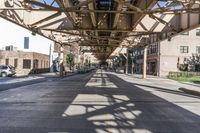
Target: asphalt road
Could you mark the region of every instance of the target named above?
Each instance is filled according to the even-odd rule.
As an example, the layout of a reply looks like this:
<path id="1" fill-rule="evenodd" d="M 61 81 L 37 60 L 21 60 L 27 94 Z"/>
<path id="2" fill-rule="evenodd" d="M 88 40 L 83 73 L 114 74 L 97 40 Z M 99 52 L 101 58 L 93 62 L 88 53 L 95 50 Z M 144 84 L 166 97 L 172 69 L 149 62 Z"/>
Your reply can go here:
<path id="1" fill-rule="evenodd" d="M 54 81 L 49 81 L 20 87 L 0 92 L 0 133 L 200 133 L 200 98 L 195 96 L 185 94 L 175 90 L 153 86 L 150 81 L 138 79 L 131 79 L 119 74 L 98 70 L 97 73 L 80 74 Z"/>
<path id="2" fill-rule="evenodd" d="M 0 92 L 3 91 L 10 89 L 11 89 L 24 86 L 30 85 L 42 82 L 51 81 L 57 80 L 59 78 L 57 77 L 49 77 L 33 78 L 26 78 L 28 77 L 22 78 L 14 78 L 10 77 L 4 78 L 0 77 Z"/>

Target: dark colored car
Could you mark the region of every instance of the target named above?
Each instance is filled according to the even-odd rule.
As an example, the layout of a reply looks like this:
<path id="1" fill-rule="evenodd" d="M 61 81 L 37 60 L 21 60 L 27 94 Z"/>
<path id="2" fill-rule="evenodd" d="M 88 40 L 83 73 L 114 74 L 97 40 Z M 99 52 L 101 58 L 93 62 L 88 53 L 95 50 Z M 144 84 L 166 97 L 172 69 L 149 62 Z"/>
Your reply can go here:
<path id="1" fill-rule="evenodd" d="M 15 67 L 6 65 L 0 65 L 0 76 L 3 77 L 12 76 L 16 74 L 15 69 Z"/>

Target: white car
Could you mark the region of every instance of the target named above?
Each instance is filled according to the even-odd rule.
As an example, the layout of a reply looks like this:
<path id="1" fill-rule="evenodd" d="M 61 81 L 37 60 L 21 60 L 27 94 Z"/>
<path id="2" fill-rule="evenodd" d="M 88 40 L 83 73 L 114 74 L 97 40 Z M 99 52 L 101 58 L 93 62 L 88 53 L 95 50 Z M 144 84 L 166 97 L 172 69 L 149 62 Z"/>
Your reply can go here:
<path id="1" fill-rule="evenodd" d="M 0 76 L 3 77 L 12 76 L 16 74 L 15 69 L 13 66 L 4 65 L 0 65 Z"/>

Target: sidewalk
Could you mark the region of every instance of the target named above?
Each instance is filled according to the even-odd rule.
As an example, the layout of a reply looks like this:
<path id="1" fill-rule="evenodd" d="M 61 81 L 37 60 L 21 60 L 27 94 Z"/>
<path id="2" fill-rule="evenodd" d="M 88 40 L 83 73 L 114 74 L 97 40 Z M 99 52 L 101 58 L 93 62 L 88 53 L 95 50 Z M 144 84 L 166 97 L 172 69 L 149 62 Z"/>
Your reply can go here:
<path id="1" fill-rule="evenodd" d="M 61 78 L 59 73 L 42 73 L 40 74 L 21 75 L 17 75 L 14 77 L 10 77 L 0 78 L 0 83 L 1 85 L 5 84 L 3 85 L 8 84 L 12 84 L 24 82 L 30 82 L 38 80 L 43 80 L 47 79 L 51 80 L 64 78 L 70 76 L 77 74 L 78 73 L 67 73 L 66 75 L 62 75 L 64 76 L 62 77 Z"/>
<path id="2" fill-rule="evenodd" d="M 55 78 L 60 77 L 60 73 L 58 72 L 50 72 L 48 73 L 41 73 L 37 74 L 23 75 L 15 75 L 16 78 L 33 77 L 37 77 L 48 78 Z M 63 77 L 70 76 L 75 74 L 78 72 L 71 73 L 73 72 L 65 72 L 67 73 L 63 75 Z"/>
<path id="3" fill-rule="evenodd" d="M 148 82 L 148 81 L 152 83 L 156 86 L 157 86 L 161 87 L 159 86 L 165 87 L 166 85 L 171 88 L 174 89 L 180 90 L 181 91 L 185 91 L 183 92 L 188 93 L 194 95 L 200 96 L 200 84 L 193 83 L 189 82 L 181 82 L 173 80 L 166 78 L 165 78 L 149 75 L 148 74 L 146 79 L 144 79 L 144 82 Z M 130 75 L 132 74 L 126 74 L 127 76 L 132 77 L 136 79 L 142 79 L 142 75 L 138 74 Z"/>

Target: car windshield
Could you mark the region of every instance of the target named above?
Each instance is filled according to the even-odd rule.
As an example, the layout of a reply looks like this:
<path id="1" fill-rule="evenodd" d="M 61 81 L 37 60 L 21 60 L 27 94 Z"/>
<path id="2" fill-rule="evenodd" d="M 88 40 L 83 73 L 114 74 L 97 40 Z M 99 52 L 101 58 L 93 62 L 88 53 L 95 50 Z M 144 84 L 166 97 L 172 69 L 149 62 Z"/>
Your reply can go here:
<path id="1" fill-rule="evenodd" d="M 0 69 L 8 69 L 8 67 L 6 66 L 0 66 Z"/>

